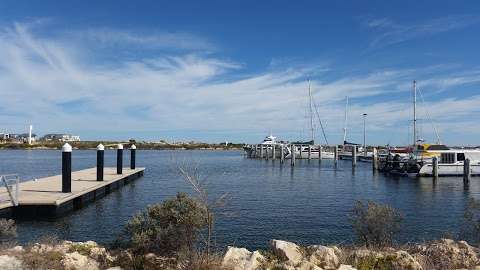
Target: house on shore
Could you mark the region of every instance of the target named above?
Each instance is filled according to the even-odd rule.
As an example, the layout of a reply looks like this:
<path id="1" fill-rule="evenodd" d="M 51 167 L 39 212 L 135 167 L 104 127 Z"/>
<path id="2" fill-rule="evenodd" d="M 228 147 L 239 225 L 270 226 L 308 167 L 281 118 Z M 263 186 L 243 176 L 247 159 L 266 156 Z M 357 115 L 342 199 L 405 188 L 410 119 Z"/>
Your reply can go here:
<path id="1" fill-rule="evenodd" d="M 43 141 L 54 141 L 67 142 L 71 142 L 80 141 L 80 137 L 75 135 L 65 134 L 46 134 L 40 139 Z"/>

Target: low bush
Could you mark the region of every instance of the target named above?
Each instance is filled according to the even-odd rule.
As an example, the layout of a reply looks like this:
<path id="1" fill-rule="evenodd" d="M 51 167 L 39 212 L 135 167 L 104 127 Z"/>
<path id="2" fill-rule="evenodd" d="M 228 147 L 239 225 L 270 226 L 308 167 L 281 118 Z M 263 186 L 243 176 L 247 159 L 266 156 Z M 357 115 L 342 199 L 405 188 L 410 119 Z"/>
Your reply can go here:
<path id="1" fill-rule="evenodd" d="M 125 232 L 129 246 L 136 251 L 144 254 L 150 252 L 165 256 L 177 256 L 180 251 L 190 251 L 194 250 L 198 235 L 201 229 L 205 226 L 204 209 L 196 200 L 188 196 L 184 193 L 178 193 L 175 198 L 164 201 L 163 203 L 150 206 L 143 212 L 139 213 L 130 220 L 126 226 Z"/>
<path id="2" fill-rule="evenodd" d="M 354 231 L 359 241 L 368 247 L 379 247 L 392 245 L 394 240 L 395 234 L 399 232 L 403 217 L 397 210 L 388 205 L 381 204 L 371 201 L 365 203 L 358 200 L 350 215 L 350 220 Z"/>

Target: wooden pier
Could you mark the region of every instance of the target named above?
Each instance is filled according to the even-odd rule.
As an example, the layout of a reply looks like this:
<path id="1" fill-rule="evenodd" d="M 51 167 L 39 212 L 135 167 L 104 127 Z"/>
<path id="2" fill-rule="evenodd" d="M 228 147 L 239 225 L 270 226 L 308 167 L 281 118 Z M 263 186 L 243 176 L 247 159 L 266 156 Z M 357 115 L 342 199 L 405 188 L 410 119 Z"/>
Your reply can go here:
<path id="1" fill-rule="evenodd" d="M 138 168 L 134 169 L 124 168 L 121 174 L 117 174 L 117 168 L 104 168 L 104 172 L 103 181 L 97 181 L 97 168 L 93 168 L 76 171 L 71 173 L 71 192 L 62 192 L 62 175 L 59 175 L 18 183 L 18 192 L 17 205 L 11 200 L 7 190 L 5 187 L 0 188 L 0 216 L 5 217 L 35 218 L 50 217 L 56 217 L 73 210 L 80 208 L 86 204 L 104 196 L 114 190 L 130 182 L 143 176 L 145 168 Z"/>

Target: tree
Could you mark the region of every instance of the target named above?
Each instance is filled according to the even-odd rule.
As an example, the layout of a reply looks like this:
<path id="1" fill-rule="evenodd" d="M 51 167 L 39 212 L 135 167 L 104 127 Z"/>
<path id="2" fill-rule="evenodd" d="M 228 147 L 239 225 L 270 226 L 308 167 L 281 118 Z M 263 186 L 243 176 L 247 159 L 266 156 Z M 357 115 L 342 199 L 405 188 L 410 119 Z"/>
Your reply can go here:
<path id="1" fill-rule="evenodd" d="M 208 191 L 205 184 L 205 179 L 202 180 L 198 166 L 189 166 L 185 164 L 178 166 L 180 173 L 185 179 L 192 187 L 197 196 L 197 199 L 201 206 L 204 211 L 203 218 L 204 216 L 204 222 L 207 226 L 206 237 L 204 238 L 206 261 L 209 265 L 212 246 L 212 239 L 214 227 L 215 219 L 214 215 L 218 211 L 225 206 L 226 202 L 227 202 L 228 194 L 226 193 L 216 198 L 210 198 Z"/>
<path id="2" fill-rule="evenodd" d="M 190 197 L 184 193 L 178 193 L 175 198 L 164 201 L 163 203 L 150 206 L 144 211 L 133 217 L 127 224 L 125 229 L 128 242 L 136 251 L 143 252 L 152 252 L 163 255 L 170 256 L 176 256 L 180 252 L 185 251 L 192 251 L 195 247 L 198 235 L 201 229 L 205 226 L 204 207 L 195 199 Z"/>
<path id="3" fill-rule="evenodd" d="M 403 220 L 402 214 L 390 206 L 377 203 L 372 201 L 368 201 L 365 203 L 361 201 L 357 201 L 350 215 L 350 220 L 354 231 L 360 241 L 368 247 L 380 247 L 390 245 L 393 243 L 395 234 L 399 232 L 402 220 Z"/>

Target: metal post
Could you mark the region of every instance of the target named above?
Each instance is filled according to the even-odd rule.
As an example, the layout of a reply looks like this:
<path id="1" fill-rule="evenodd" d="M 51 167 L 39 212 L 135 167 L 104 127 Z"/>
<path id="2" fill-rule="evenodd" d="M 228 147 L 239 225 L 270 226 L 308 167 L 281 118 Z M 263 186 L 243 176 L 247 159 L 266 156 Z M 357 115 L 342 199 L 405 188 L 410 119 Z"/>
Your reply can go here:
<path id="1" fill-rule="evenodd" d="M 464 162 L 464 168 L 463 177 L 464 183 L 465 183 L 469 182 L 471 174 L 470 167 L 470 159 L 465 159 Z"/>
<path id="2" fill-rule="evenodd" d="M 276 153 L 275 149 L 276 145 L 274 145 L 276 144 L 272 145 L 272 160 L 275 160 L 276 158 Z"/>
<path id="3" fill-rule="evenodd" d="M 311 145 L 308 145 L 308 160 L 311 160 Z"/>
<path id="4" fill-rule="evenodd" d="M 364 155 L 362 156 L 367 157 L 367 153 L 366 138 L 366 118 L 367 114 L 365 112 L 363 115 L 363 147 Z"/>
<path id="5" fill-rule="evenodd" d="M 123 146 L 122 144 L 118 144 L 117 149 L 117 174 L 122 174 L 123 162 Z"/>
<path id="6" fill-rule="evenodd" d="M 282 143 L 280 146 L 280 162 L 283 163 L 284 163 L 284 146 Z"/>
<path id="7" fill-rule="evenodd" d="M 101 144 L 100 143 L 97 147 L 97 181 L 103 181 L 104 179 L 104 146 Z"/>
<path id="8" fill-rule="evenodd" d="M 336 165 L 338 161 L 338 145 L 335 145 L 334 154 L 334 164 Z"/>
<path id="9" fill-rule="evenodd" d="M 357 162 L 357 148 L 355 144 L 352 149 L 352 166 L 355 167 Z"/>
<path id="10" fill-rule="evenodd" d="M 295 145 L 293 144 L 290 145 L 291 151 L 291 166 L 295 166 Z"/>
<path id="11" fill-rule="evenodd" d="M 70 193 L 71 191 L 71 165 L 72 161 L 71 160 L 72 152 L 72 148 L 67 142 L 62 148 L 62 192 L 65 193 Z"/>
<path id="12" fill-rule="evenodd" d="M 432 158 L 432 174 L 433 178 L 437 179 L 439 174 L 438 169 L 438 159 L 436 156 Z"/>
<path id="13" fill-rule="evenodd" d="M 135 169 L 136 167 L 136 147 L 133 143 L 130 148 L 130 169 Z"/>

